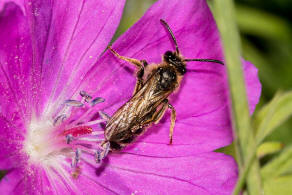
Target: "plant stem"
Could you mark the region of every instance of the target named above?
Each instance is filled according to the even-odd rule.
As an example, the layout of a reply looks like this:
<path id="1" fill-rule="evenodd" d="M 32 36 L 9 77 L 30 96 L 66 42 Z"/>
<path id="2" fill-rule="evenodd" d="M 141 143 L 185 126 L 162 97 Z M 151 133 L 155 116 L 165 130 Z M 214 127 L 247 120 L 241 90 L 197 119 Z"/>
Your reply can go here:
<path id="1" fill-rule="evenodd" d="M 247 185 L 249 194 L 262 194 L 261 179 L 259 171 L 259 165 L 257 159 L 252 157 L 256 150 L 256 147 L 254 139 L 254 133 L 250 122 L 250 118 L 245 85 L 241 62 L 240 41 L 239 34 L 234 20 L 235 16 L 234 11 L 234 4 L 232 0 L 215 0 L 214 5 L 217 21 L 223 42 L 224 48 L 226 68 L 227 68 L 228 79 L 232 104 L 232 119 L 233 127 L 236 136 L 235 141 L 239 144 L 235 144 L 236 149 L 238 151 L 238 158 L 241 182 L 236 188 L 235 194 L 239 194 L 246 174 L 247 176 Z M 251 162 L 250 167 L 246 167 L 249 160 Z M 243 173 L 246 169 L 247 173 Z"/>

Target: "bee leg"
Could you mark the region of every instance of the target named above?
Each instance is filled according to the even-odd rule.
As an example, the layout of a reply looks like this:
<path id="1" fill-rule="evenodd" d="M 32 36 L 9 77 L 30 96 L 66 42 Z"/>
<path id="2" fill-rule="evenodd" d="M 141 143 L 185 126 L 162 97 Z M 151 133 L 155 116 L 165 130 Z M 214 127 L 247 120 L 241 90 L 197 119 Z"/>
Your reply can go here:
<path id="1" fill-rule="evenodd" d="M 130 63 L 134 65 L 138 68 L 141 69 L 143 67 L 144 69 L 145 61 L 147 66 L 147 62 L 144 60 L 139 60 L 132 58 L 125 57 L 120 55 L 114 50 L 109 46 L 108 45 L 108 49 L 110 49 L 110 50 L 114 55 L 120 59 L 121 59 Z"/>
<path id="2" fill-rule="evenodd" d="M 136 79 L 137 79 L 135 87 L 133 94 L 134 95 L 142 88 L 144 84 L 143 81 L 144 70 L 144 66 L 142 66 L 138 71 L 136 75 Z M 143 61 L 145 61 L 147 63 L 144 59 Z"/>
<path id="3" fill-rule="evenodd" d="M 160 123 L 159 122 L 164 115 L 168 107 L 169 108 L 171 109 L 171 122 L 169 135 L 170 141 L 169 139 L 169 144 L 172 144 L 173 137 L 173 133 L 176 119 L 176 113 L 175 109 L 172 105 L 168 103 L 168 99 L 166 99 L 161 103 L 162 107 L 154 113 L 152 117 L 147 121 L 145 121 L 145 125 L 146 124 L 153 122 L 154 122 L 154 124 Z"/>
<path id="4" fill-rule="evenodd" d="M 133 94 L 134 95 L 143 87 L 144 83 L 143 81 L 144 69 L 148 64 L 146 60 L 141 60 L 140 62 L 143 64 L 137 72 L 136 76 L 137 80 L 135 88 Z"/>
<path id="5" fill-rule="evenodd" d="M 106 120 L 106 121 L 110 120 L 110 116 L 108 114 L 103 111 L 100 111 L 98 112 L 101 118 Z"/>
<path id="6" fill-rule="evenodd" d="M 157 113 L 157 115 L 155 112 L 154 118 L 155 116 L 154 123 L 157 124 L 164 115 L 168 107 L 169 108 L 171 109 L 171 122 L 169 134 L 170 141 L 169 139 L 169 144 L 172 144 L 173 137 L 173 133 L 176 119 L 176 112 L 174 107 L 170 104 L 169 104 L 167 99 L 165 99 L 163 103 L 162 107 Z"/>
<path id="7" fill-rule="evenodd" d="M 168 107 L 169 108 L 171 109 L 171 122 L 169 134 L 170 141 L 169 139 L 169 144 L 172 144 L 173 137 L 173 133 L 176 119 L 176 112 L 174 108 L 171 104 L 169 104 L 167 99 L 165 99 L 162 104 L 163 104 L 161 109 L 157 112 L 155 113 L 153 117 L 154 117 L 154 123 L 157 124 L 161 119 L 164 115 Z"/>
<path id="8" fill-rule="evenodd" d="M 176 119 L 176 113 L 175 109 L 172 105 L 168 103 L 168 108 L 172 109 L 171 110 L 171 121 L 170 130 L 169 134 L 170 140 L 169 144 L 172 144 L 173 137 L 173 133 Z"/>
<path id="9" fill-rule="evenodd" d="M 154 124 L 158 124 L 161 119 L 164 115 L 167 109 L 168 105 L 168 99 L 166 99 L 160 104 L 162 105 L 161 109 L 155 112 L 152 118 L 152 121 L 154 121 Z"/>
<path id="10" fill-rule="evenodd" d="M 132 58 L 125 57 L 120 55 L 114 50 L 109 46 L 108 47 L 113 54 L 120 59 L 121 59 L 130 63 L 136 66 L 138 69 L 136 76 L 137 78 L 137 82 L 134 91 L 133 95 L 143 87 L 143 83 L 144 67 L 145 67 L 149 64 L 145 61 L 147 60 L 139 60 Z"/>

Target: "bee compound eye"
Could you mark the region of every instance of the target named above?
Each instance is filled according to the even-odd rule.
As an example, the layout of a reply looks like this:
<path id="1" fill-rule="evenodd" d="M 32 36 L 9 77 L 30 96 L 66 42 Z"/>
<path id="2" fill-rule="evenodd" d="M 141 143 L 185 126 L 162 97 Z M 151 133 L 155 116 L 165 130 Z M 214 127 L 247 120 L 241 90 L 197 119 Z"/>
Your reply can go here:
<path id="1" fill-rule="evenodd" d="M 170 51 L 166 51 L 165 54 L 165 56 L 172 56 L 172 52 Z"/>
<path id="2" fill-rule="evenodd" d="M 171 59 L 172 61 L 174 56 L 173 53 L 171 51 L 166 51 L 164 55 L 164 58 L 168 63 Z"/>

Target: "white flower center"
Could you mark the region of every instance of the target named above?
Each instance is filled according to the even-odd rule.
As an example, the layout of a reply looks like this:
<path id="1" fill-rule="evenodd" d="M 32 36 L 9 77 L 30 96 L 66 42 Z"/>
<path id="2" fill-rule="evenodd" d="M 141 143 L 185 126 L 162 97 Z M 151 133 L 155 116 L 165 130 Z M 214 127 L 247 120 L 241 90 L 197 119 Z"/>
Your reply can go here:
<path id="1" fill-rule="evenodd" d="M 52 157 L 53 159 L 56 155 L 58 150 L 57 145 L 58 147 L 58 142 L 62 142 L 61 137 L 55 136 L 57 137 L 52 137 L 54 132 L 55 128 L 50 120 L 43 120 L 39 121 L 35 120 L 32 120 L 28 128 L 27 129 L 27 136 L 25 140 L 24 147 L 25 152 L 28 154 L 30 163 L 37 163 L 46 164 L 51 163 Z M 65 139 L 63 136 L 64 142 L 65 144 Z"/>

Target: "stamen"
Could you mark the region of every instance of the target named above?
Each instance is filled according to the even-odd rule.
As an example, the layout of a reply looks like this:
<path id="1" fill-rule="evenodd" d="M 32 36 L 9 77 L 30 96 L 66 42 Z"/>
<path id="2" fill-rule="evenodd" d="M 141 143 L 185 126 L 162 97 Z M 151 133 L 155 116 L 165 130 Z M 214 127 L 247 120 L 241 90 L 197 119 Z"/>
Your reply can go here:
<path id="1" fill-rule="evenodd" d="M 97 162 L 94 160 L 86 158 L 82 158 L 81 156 L 81 160 L 88 164 L 89 165 L 93 167 L 96 167 Z"/>
<path id="2" fill-rule="evenodd" d="M 90 126 L 104 122 L 108 121 L 104 119 L 98 119 L 100 120 L 91 121 L 84 124 L 82 125 Z"/>
<path id="3" fill-rule="evenodd" d="M 110 143 L 108 142 L 104 143 L 102 146 L 98 143 L 101 143 L 105 140 L 97 137 L 100 135 L 104 133 L 102 131 L 96 132 L 91 133 L 93 134 L 84 134 L 80 135 L 71 129 L 65 131 L 65 132 L 76 133 L 74 134 L 79 136 L 75 136 L 72 134 L 67 134 L 66 136 L 66 140 L 67 144 L 71 144 L 73 148 L 77 148 L 75 152 L 75 156 L 72 159 L 72 167 L 75 168 L 80 160 L 81 151 L 83 153 L 88 153 L 86 154 L 92 155 L 96 163 L 100 163 L 107 155 L 110 149 Z M 76 129 L 78 128 L 74 128 L 72 129 Z"/>
<path id="4" fill-rule="evenodd" d="M 99 150 L 99 148 L 87 148 L 86 146 L 80 145 L 78 146 L 82 146 L 79 148 L 81 149 L 83 153 L 90 154 L 88 155 L 94 156 L 96 150 Z"/>
<path id="5" fill-rule="evenodd" d="M 96 104 L 101 103 L 105 101 L 105 99 L 100 97 L 98 97 L 94 99 L 90 102 L 91 106 L 95 106 Z"/>
<path id="6" fill-rule="evenodd" d="M 62 114 L 58 116 L 54 119 L 53 125 L 56 126 L 62 123 L 67 117 L 65 114 Z"/>
<path id="7" fill-rule="evenodd" d="M 92 135 L 100 135 L 105 133 L 102 131 L 95 131 L 90 134 Z"/>
<path id="8" fill-rule="evenodd" d="M 72 159 L 71 165 L 74 171 L 73 172 L 79 168 L 78 164 L 81 160 L 85 162 L 94 162 L 94 164 L 99 163 L 105 158 L 110 150 L 110 146 L 109 142 L 104 142 L 103 131 L 93 131 L 92 126 L 103 123 L 110 119 L 109 115 L 102 111 L 99 111 L 100 119 L 92 121 L 88 121 L 89 116 L 93 113 L 95 105 L 101 103 L 105 101 L 105 99 L 101 97 L 97 97 L 93 99 L 88 93 L 84 91 L 80 91 L 80 95 L 83 99 L 79 101 L 70 99 L 65 101 L 64 104 L 65 106 L 60 114 L 56 115 L 57 116 L 54 121 L 54 125 L 61 125 L 64 120 L 71 117 L 71 107 L 83 107 L 84 113 L 75 120 L 70 120 L 64 125 L 66 128 L 60 135 L 65 137 L 65 139 L 67 146 L 63 146 L 69 150 L 63 154 L 69 154 Z M 81 157 L 82 153 L 92 156 L 92 159 L 85 159 Z M 63 110 L 67 110 L 70 112 L 65 114 Z M 102 146 L 101 143 L 105 143 Z"/>
<path id="9" fill-rule="evenodd" d="M 105 142 L 103 133 L 98 125 L 110 118 L 106 113 L 100 111 L 100 115 L 97 114 L 98 110 L 94 106 L 105 101 L 105 99 L 101 97 L 92 98 L 91 96 L 84 91 L 79 91 L 82 98 L 78 96 L 78 100 L 68 99 L 66 100 L 58 106 L 58 102 L 56 102 L 56 106 L 49 109 L 49 114 L 42 117 L 40 121 L 36 118 L 29 123 L 27 137 L 25 138 L 24 149 L 32 163 L 39 162 L 43 164 L 45 168 L 51 169 L 52 168 L 58 170 L 55 172 L 60 174 L 63 178 L 62 167 L 59 162 L 64 163 L 67 167 L 71 167 L 71 176 L 77 178 L 81 173 L 84 158 L 84 162 L 92 162 L 96 167 L 96 161 L 100 162 L 108 153 L 110 149 L 109 145 L 103 144 L 103 146 L 100 144 Z M 65 179 L 71 180 L 70 176 L 66 170 L 63 171 L 67 174 Z"/>
<path id="10" fill-rule="evenodd" d="M 103 141 L 103 139 L 96 137 L 98 136 L 90 135 L 86 135 L 88 136 L 76 137 L 70 137 L 66 136 L 66 140 L 68 139 L 69 144 L 79 145 L 83 146 L 87 148 L 101 148 L 101 146 L 97 144 Z"/>
<path id="11" fill-rule="evenodd" d="M 75 100 L 67 100 L 63 103 L 65 103 L 65 105 L 75 107 L 82 107 L 84 104 L 82 102 Z"/>
<path id="12" fill-rule="evenodd" d="M 94 153 L 96 154 L 94 155 L 96 163 L 100 163 L 102 159 L 101 158 L 101 152 L 102 151 L 98 150 Z"/>
<path id="13" fill-rule="evenodd" d="M 103 146 L 103 150 L 98 149 L 95 153 L 94 158 L 95 156 L 95 161 L 98 163 L 102 162 L 100 161 L 102 160 L 108 155 L 110 148 L 110 144 L 109 142 L 105 142 L 107 143 Z"/>
<path id="14" fill-rule="evenodd" d="M 88 126 L 79 126 L 72 128 L 66 130 L 61 134 L 65 135 L 66 139 L 66 143 L 71 145 L 72 148 L 77 148 L 80 150 L 78 154 L 77 152 L 72 160 L 72 167 L 74 164 L 74 167 L 79 160 L 80 152 L 81 151 L 89 154 L 94 156 L 96 152 L 96 150 L 105 150 L 98 144 L 105 140 L 98 137 L 100 135 L 104 133 L 102 131 L 98 131 L 92 132 L 92 128 Z"/>
<path id="15" fill-rule="evenodd" d="M 110 143 L 108 142 L 107 141 L 104 147 L 103 145 L 104 151 L 102 159 L 106 157 L 108 155 L 110 148 Z"/>
<path id="16" fill-rule="evenodd" d="M 101 149 L 96 150 L 94 153 L 94 162 L 92 159 L 84 158 L 81 157 L 81 160 L 84 161 L 84 162 L 89 164 L 94 167 L 96 166 L 96 163 L 100 163 L 107 155 L 109 151 L 109 147 L 106 147 L 105 150 Z M 110 145 L 108 144 L 107 144 L 108 146 Z"/>
<path id="17" fill-rule="evenodd" d="M 67 136 L 66 134 L 66 143 L 69 144 L 73 141 L 74 137 L 73 138 L 72 134 L 68 134 Z"/>
<path id="18" fill-rule="evenodd" d="M 75 157 L 72 158 L 72 166 L 73 168 L 77 167 L 78 163 L 79 163 L 81 154 L 81 151 L 78 147 L 75 152 Z"/>
<path id="19" fill-rule="evenodd" d="M 84 98 L 84 101 L 88 103 L 92 98 L 92 96 L 90 96 L 87 92 L 83 91 L 80 91 L 80 96 Z"/>
<path id="20" fill-rule="evenodd" d="M 79 137 L 77 138 L 79 142 L 80 141 L 93 142 L 103 141 L 101 140 L 103 139 L 97 139 L 96 136 L 89 136 L 91 137 L 87 136 L 85 137 Z"/>
<path id="21" fill-rule="evenodd" d="M 110 118 L 110 116 L 104 112 L 103 111 L 99 111 L 99 113 L 101 117 L 102 118 L 108 121 Z"/>

